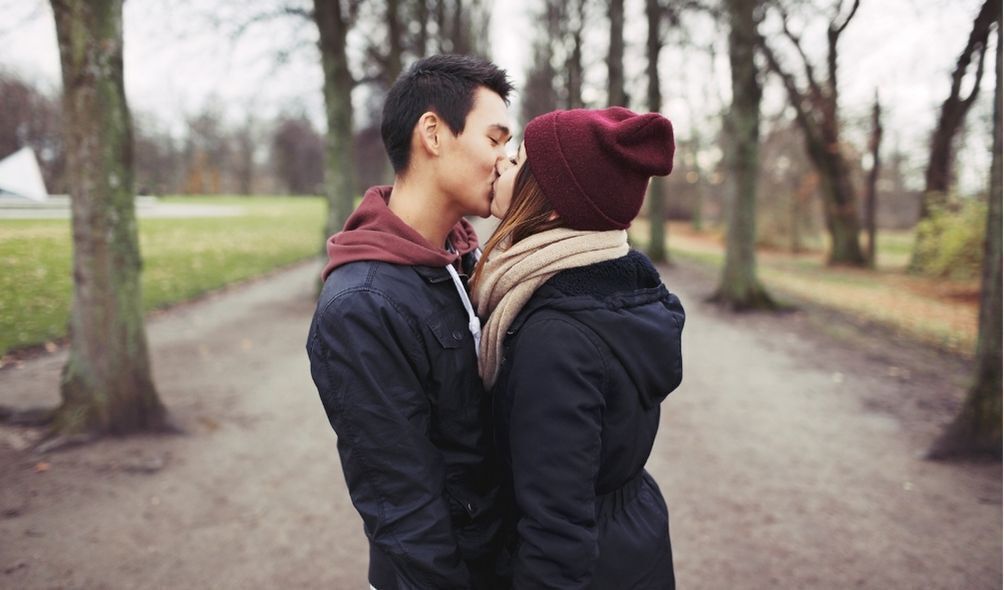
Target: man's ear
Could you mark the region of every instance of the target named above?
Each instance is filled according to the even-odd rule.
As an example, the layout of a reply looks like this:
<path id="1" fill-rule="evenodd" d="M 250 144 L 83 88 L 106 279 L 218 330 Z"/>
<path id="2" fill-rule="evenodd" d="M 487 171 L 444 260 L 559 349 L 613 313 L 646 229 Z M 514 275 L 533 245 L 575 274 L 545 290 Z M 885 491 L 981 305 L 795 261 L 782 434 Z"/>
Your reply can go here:
<path id="1" fill-rule="evenodd" d="M 441 135 L 444 129 L 443 122 L 436 113 L 429 111 L 421 115 L 416 126 L 416 133 L 418 137 L 419 143 L 426 152 L 433 156 L 438 156 L 442 150 Z"/>

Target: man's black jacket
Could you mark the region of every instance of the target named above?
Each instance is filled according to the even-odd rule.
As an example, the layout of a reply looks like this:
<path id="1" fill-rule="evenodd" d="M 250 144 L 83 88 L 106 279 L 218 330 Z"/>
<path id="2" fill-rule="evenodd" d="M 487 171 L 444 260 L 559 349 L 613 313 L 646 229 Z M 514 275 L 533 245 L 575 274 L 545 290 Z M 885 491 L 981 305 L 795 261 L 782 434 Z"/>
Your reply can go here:
<path id="1" fill-rule="evenodd" d="M 312 375 L 330 422 L 338 437 L 337 445 L 351 499 L 362 518 L 370 546 L 369 582 L 380 590 L 400 588 L 469 588 L 487 585 L 491 568 L 479 564 L 493 562 L 493 541 L 498 525 L 494 500 L 498 483 L 487 434 L 489 408 L 478 373 L 475 346 L 468 328 L 468 318 L 452 279 L 446 268 L 395 265 L 383 262 L 361 261 L 338 267 L 327 278 L 311 325 L 307 345 Z M 463 261 L 468 271 L 474 257 L 468 254 Z"/>

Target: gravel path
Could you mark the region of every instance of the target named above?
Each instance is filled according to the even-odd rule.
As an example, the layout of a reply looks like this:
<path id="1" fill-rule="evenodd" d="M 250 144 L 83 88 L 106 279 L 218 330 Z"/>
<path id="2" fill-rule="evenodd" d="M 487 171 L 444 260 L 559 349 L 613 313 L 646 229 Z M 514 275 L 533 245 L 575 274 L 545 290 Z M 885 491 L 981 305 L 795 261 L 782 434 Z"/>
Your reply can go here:
<path id="1" fill-rule="evenodd" d="M 690 267 L 676 267 L 663 275 L 687 307 L 684 384 L 664 404 L 663 425 L 649 464 L 669 503 L 675 556 L 680 589 L 1002 588 L 1001 467 L 999 463 L 938 464 L 922 460 L 919 455 L 955 409 L 967 378 L 964 364 L 821 311 L 735 317 L 700 303 L 712 286 L 707 276 Z M 35 430 L 0 426 L 0 588 L 365 588 L 366 550 L 360 521 L 349 502 L 340 473 L 334 440 L 311 382 L 303 346 L 312 307 L 316 264 L 299 266 L 152 317 L 148 324 L 159 392 L 185 435 L 117 439 L 40 456 L 25 448 L 39 436 Z M 0 404 L 24 407 L 55 403 L 64 351 L 0 369 Z"/>

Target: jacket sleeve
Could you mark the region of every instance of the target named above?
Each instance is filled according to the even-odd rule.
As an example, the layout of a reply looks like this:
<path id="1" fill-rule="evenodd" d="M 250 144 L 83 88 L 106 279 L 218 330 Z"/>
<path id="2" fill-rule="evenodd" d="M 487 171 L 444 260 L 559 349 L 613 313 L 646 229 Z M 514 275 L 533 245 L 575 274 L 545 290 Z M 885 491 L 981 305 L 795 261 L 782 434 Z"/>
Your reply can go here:
<path id="1" fill-rule="evenodd" d="M 595 485 L 599 467 L 604 399 L 602 392 L 606 372 L 602 356 L 584 327 L 559 319 L 550 319 L 524 326 L 511 352 L 513 365 L 506 391 L 512 398 L 509 438 L 515 500 L 522 515 L 517 527 L 519 542 L 513 562 L 513 588 L 584 588 L 590 585 L 598 552 L 598 540 L 595 510 Z"/>
<path id="2" fill-rule="evenodd" d="M 389 299 L 375 291 L 362 290 L 341 294 L 316 315 L 308 346 L 312 374 L 330 422 L 337 435 L 342 467 L 353 505 L 361 515 L 368 539 L 391 559 L 402 588 L 467 588 L 470 584 L 467 568 L 462 560 L 452 531 L 448 506 L 444 497 L 445 471 L 443 458 L 428 436 L 432 409 L 417 372 L 424 354 L 417 326 Z"/>

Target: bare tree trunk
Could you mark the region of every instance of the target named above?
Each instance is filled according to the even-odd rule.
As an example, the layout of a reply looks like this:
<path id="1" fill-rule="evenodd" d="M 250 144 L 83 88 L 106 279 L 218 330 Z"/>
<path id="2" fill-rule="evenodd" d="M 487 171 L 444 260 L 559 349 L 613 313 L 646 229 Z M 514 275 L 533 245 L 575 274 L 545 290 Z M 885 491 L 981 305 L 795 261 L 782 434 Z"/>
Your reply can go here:
<path id="1" fill-rule="evenodd" d="M 472 7 L 464 7 L 463 0 L 455 0 L 454 9 L 452 16 L 452 31 L 451 35 L 453 43 L 452 53 L 463 54 L 469 54 L 471 51 L 471 43 L 468 34 L 468 19 L 465 19 L 465 12 Z"/>
<path id="2" fill-rule="evenodd" d="M 978 95 L 984 70 L 984 63 L 990 28 L 1000 15 L 1000 3 L 994 0 L 986 0 L 974 20 L 972 29 L 966 45 L 959 57 L 952 75 L 950 93 L 942 105 L 937 125 L 932 135 L 928 165 L 925 172 L 925 189 L 921 199 L 920 221 L 929 218 L 933 211 L 946 205 L 949 189 L 953 179 L 955 141 L 970 109 Z M 921 252 L 929 250 L 925 240 L 937 241 L 938 235 L 917 233 L 909 266 L 911 272 L 920 272 L 922 264 Z M 967 96 L 962 97 L 962 84 L 975 56 L 977 61 L 972 88 Z"/>
<path id="3" fill-rule="evenodd" d="M 624 58 L 624 41 L 623 37 L 624 21 L 624 0 L 611 0 L 608 9 L 610 25 L 610 43 L 607 63 L 608 67 L 608 106 L 627 106 L 627 98 L 625 94 L 623 56 Z"/>
<path id="4" fill-rule="evenodd" d="M 952 147 L 953 142 L 978 94 L 984 67 L 984 59 L 990 28 L 997 18 L 1000 3 L 993 0 L 986 0 L 976 18 L 966 46 L 959 58 L 952 76 L 951 92 L 942 105 L 937 126 L 932 136 L 929 160 L 925 175 L 925 192 L 921 210 L 921 218 L 927 218 L 934 203 L 942 203 L 951 183 L 954 160 Z M 972 89 L 969 95 L 964 98 L 960 95 L 962 82 L 971 65 L 973 57 L 977 57 L 977 67 Z"/>
<path id="5" fill-rule="evenodd" d="M 569 40 L 571 47 L 566 60 L 567 84 L 567 109 L 582 108 L 584 104 L 582 98 L 583 72 L 582 57 L 582 35 L 584 27 L 585 13 L 585 0 L 571 0 L 572 7 L 576 15 L 572 22 L 569 34 Z"/>
<path id="6" fill-rule="evenodd" d="M 877 90 L 872 115 L 872 132 L 869 144 L 872 157 L 872 163 L 867 182 L 865 199 L 866 209 L 866 222 L 868 237 L 868 246 L 867 255 L 868 263 L 873 269 L 876 265 L 877 249 L 876 237 L 877 233 L 876 221 L 877 199 L 877 183 L 881 170 L 880 149 L 883 132 L 881 121 L 881 107 Z"/>
<path id="7" fill-rule="evenodd" d="M 663 45 L 662 34 L 662 9 L 659 0 L 646 0 L 646 13 L 648 24 L 647 45 L 647 74 L 648 78 L 647 103 L 649 112 L 660 112 L 662 107 L 661 83 L 659 73 L 659 57 Z M 664 262 L 668 260 L 666 245 L 663 182 L 660 177 L 655 177 L 649 185 L 648 197 L 648 213 L 650 229 L 648 252 L 650 258 L 657 262 Z"/>
<path id="8" fill-rule="evenodd" d="M 384 74 L 388 88 L 396 81 L 402 70 L 403 43 L 404 37 L 399 8 L 399 0 L 386 0 L 386 16 L 387 38 L 388 44 L 386 65 Z"/>
<path id="9" fill-rule="evenodd" d="M 929 451 L 928 458 L 941 459 L 956 456 L 987 454 L 1000 458 L 1002 449 L 1002 298 L 1002 207 L 1002 73 L 1001 19 L 998 12 L 997 24 L 996 79 L 994 103 L 993 146 L 989 193 L 989 201 L 982 281 L 982 291 L 974 382 L 959 414 Z"/>
<path id="10" fill-rule="evenodd" d="M 755 213 L 759 160 L 760 103 L 762 94 L 755 59 L 757 36 L 757 21 L 756 16 L 759 0 L 730 0 L 726 3 L 729 20 L 729 51 L 732 85 L 732 105 L 726 118 L 727 135 L 732 139 L 726 143 L 726 166 L 731 179 L 728 215 L 728 230 L 725 262 L 720 284 L 711 299 L 735 310 L 771 308 L 775 305 L 757 278 Z"/>
<path id="11" fill-rule="evenodd" d="M 697 182 L 693 183 L 694 201 L 694 205 L 691 220 L 691 225 L 692 229 L 699 232 L 704 230 L 703 210 L 705 197 L 705 181 L 703 171 L 698 163 L 698 153 L 703 140 L 702 136 L 695 128 L 691 133 L 691 139 L 693 143 L 694 159 L 694 165 L 699 175 Z"/>
<path id="12" fill-rule="evenodd" d="M 556 72 L 552 62 L 555 42 L 561 35 L 561 19 L 560 8 L 554 0 L 548 0 L 534 15 L 535 28 L 532 34 L 532 50 L 533 58 L 526 75 L 526 80 L 521 91 L 522 95 L 520 116 L 523 124 L 529 122 L 532 118 L 559 108 L 559 98 L 555 85 Z"/>
<path id="13" fill-rule="evenodd" d="M 807 87 L 804 91 L 798 88 L 794 78 L 781 64 L 763 37 L 758 35 L 758 42 L 767 60 L 768 67 L 780 77 L 796 114 L 796 121 L 803 132 L 807 153 L 820 176 L 824 197 L 826 224 L 832 243 L 828 259 L 829 264 L 844 264 L 863 266 L 866 262 L 859 243 L 860 224 L 855 191 L 851 181 L 850 168 L 841 150 L 837 72 L 837 46 L 839 38 L 850 22 L 860 5 L 860 0 L 853 0 L 847 16 L 841 20 L 840 13 L 844 2 L 839 2 L 828 28 L 827 75 L 821 84 L 802 46 L 801 39 L 789 29 L 787 15 L 781 10 L 784 34 L 797 51 L 803 66 Z"/>
<path id="14" fill-rule="evenodd" d="M 164 429 L 167 413 L 159 400 L 151 376 L 143 314 L 140 281 L 141 264 L 135 215 L 132 128 L 123 85 L 122 32 L 122 0 L 52 0 L 59 46 L 64 88 L 63 107 L 72 213 L 74 286 L 70 325 L 70 353 L 62 373 L 62 403 L 55 416 L 54 432 L 65 435 L 89 432 L 122 434 L 135 431 Z"/>
<path id="15" fill-rule="evenodd" d="M 446 53 L 452 51 L 452 45 L 448 34 L 446 0 L 435 0 L 435 21 L 437 25 L 436 33 L 437 49 L 437 53 Z"/>
<path id="16" fill-rule="evenodd" d="M 341 229 L 354 208 L 355 186 L 353 175 L 353 113 L 351 97 L 354 82 L 349 69 L 346 48 L 348 21 L 342 10 L 339 0 L 314 0 L 314 18 L 319 31 L 319 44 L 324 74 L 324 87 L 325 109 L 327 118 L 325 191 L 328 202 L 328 216 L 325 229 L 324 239 Z"/>

